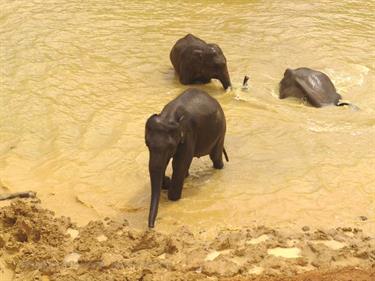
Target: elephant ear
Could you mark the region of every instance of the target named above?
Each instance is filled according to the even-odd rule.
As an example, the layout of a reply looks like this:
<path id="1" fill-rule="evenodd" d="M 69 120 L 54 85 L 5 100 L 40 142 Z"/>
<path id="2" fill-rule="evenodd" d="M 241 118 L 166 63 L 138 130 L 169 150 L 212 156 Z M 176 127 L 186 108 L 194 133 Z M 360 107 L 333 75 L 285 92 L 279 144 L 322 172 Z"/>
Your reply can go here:
<path id="1" fill-rule="evenodd" d="M 319 107 L 323 104 L 325 103 L 325 97 L 324 93 L 320 90 L 318 89 L 321 87 L 316 87 L 315 83 L 309 79 L 307 81 L 304 79 L 297 76 L 296 78 L 296 82 L 303 91 L 309 103 L 310 103 L 314 106 Z"/>
<path id="2" fill-rule="evenodd" d="M 284 73 L 284 77 L 288 77 L 288 78 L 292 76 L 293 72 L 293 70 L 289 68 L 287 68 Z"/>
<path id="3" fill-rule="evenodd" d="M 191 49 L 187 52 L 186 53 L 181 60 L 178 72 L 180 80 L 181 83 L 186 85 L 194 83 L 197 75 L 202 69 L 203 67 L 204 55 L 203 51 L 199 49 L 195 49 L 191 51 Z"/>

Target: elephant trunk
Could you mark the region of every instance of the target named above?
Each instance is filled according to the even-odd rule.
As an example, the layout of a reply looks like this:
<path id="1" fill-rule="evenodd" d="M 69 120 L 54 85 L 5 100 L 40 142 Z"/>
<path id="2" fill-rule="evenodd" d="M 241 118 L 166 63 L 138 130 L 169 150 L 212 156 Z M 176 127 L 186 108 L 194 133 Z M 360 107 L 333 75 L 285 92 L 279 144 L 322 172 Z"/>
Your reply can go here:
<path id="1" fill-rule="evenodd" d="M 157 161 L 161 159 L 159 157 L 157 160 L 155 156 L 154 158 L 152 153 L 150 154 L 149 171 L 151 182 L 151 199 L 149 215 L 148 224 L 149 228 L 154 228 L 154 226 L 156 218 L 158 212 L 158 208 L 161 190 L 162 182 L 164 177 L 166 166 L 166 164 L 163 165 L 164 161 Z"/>
<path id="2" fill-rule="evenodd" d="M 229 73 L 227 68 L 225 68 L 223 72 L 223 73 L 220 74 L 218 78 L 222 84 L 224 89 L 226 90 L 227 88 L 231 86 L 231 83 Z"/>

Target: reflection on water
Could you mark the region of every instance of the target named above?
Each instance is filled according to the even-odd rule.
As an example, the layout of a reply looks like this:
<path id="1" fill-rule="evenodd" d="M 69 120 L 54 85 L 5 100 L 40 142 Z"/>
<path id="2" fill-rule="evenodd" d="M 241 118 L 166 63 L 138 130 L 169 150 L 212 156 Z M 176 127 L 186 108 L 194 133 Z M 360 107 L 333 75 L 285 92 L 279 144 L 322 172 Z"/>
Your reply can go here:
<path id="1" fill-rule="evenodd" d="M 90 219 L 107 216 L 128 218 L 136 226 L 145 227 L 149 204 L 148 153 L 144 143 L 144 123 L 148 116 L 161 110 L 166 103 L 186 88 L 178 83 L 169 60 L 169 51 L 177 39 L 190 32 L 210 42 L 218 43 L 226 55 L 234 89 L 226 94 L 217 81 L 202 87 L 222 103 L 227 118 L 228 128 L 226 145 L 230 160 L 222 171 L 214 171 L 208 158 L 195 159 L 183 192 L 183 199 L 176 203 L 167 201 L 164 193 L 158 217 L 158 229 L 165 229 L 185 223 L 198 228 L 206 228 L 221 224 L 239 225 L 252 223 L 297 226 L 308 224 L 327 226 L 356 223 L 359 215 L 367 216 L 369 221 L 359 226 L 370 228 L 375 232 L 375 102 L 374 89 L 375 3 L 370 1 L 342 1 L 322 0 L 307 4 L 302 1 L 227 1 L 223 3 L 212 1 L 197 1 L 193 4 L 180 1 L 110 1 L 5 1 L 0 16 L 0 106 L 0 180 L 12 191 L 35 190 L 46 206 L 83 224 Z M 300 101 L 277 99 L 278 84 L 286 67 L 296 68 L 302 66 L 318 69 L 330 75 L 341 95 L 361 108 L 357 113 L 347 108 L 330 107 L 319 109 L 304 106 Z M 241 91 L 241 83 L 245 73 L 251 77 L 247 91 Z"/>

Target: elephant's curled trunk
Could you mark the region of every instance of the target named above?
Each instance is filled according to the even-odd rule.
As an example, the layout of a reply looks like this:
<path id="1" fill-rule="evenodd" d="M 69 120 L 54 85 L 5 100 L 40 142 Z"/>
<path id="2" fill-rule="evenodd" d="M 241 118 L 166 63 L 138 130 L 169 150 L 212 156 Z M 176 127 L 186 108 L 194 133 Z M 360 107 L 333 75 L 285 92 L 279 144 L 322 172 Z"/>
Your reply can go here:
<path id="1" fill-rule="evenodd" d="M 225 68 L 222 73 L 218 75 L 218 78 L 222 85 L 225 90 L 229 88 L 230 86 L 231 88 L 231 83 L 229 73 L 227 68 Z"/>

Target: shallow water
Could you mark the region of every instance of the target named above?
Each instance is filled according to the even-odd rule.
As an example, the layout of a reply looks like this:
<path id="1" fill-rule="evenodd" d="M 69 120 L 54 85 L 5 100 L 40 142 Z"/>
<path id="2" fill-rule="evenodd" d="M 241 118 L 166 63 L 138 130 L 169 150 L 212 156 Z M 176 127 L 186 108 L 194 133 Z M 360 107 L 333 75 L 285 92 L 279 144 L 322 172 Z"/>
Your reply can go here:
<path id="1" fill-rule="evenodd" d="M 163 231 L 185 223 L 194 228 L 211 228 L 222 225 L 262 224 L 295 227 L 306 225 L 326 226 L 355 225 L 375 231 L 375 97 L 374 93 L 375 47 L 375 1 L 343 1 L 321 0 L 308 4 L 303 1 L 196 1 L 192 4 L 185 1 L 44 1 L 3 1 L 0 17 L 0 178 L 2 185 L 12 191 L 36 190 L 44 205 L 81 223 L 98 217 L 128 218 L 134 226 L 146 227 L 149 204 L 148 152 L 144 142 L 144 123 L 150 114 L 161 111 L 164 105 L 187 87 L 179 84 L 169 61 L 169 52 L 175 41 L 189 32 L 221 46 L 226 56 L 234 89 L 226 94 L 217 81 L 200 87 L 219 100 L 227 117 L 226 147 L 230 160 L 222 171 L 214 171 L 207 157 L 194 160 L 180 202 L 168 202 L 164 193 L 160 206 L 157 227 Z M 286 67 L 296 68 L 302 66 L 320 69 L 331 77 L 341 95 L 362 109 L 358 112 L 345 107 L 310 108 L 295 100 L 281 100 L 277 98 L 278 84 Z M 239 90 L 244 74 L 250 75 L 248 92 Z M 357 216 L 365 216 L 369 219 L 363 223 Z"/>

